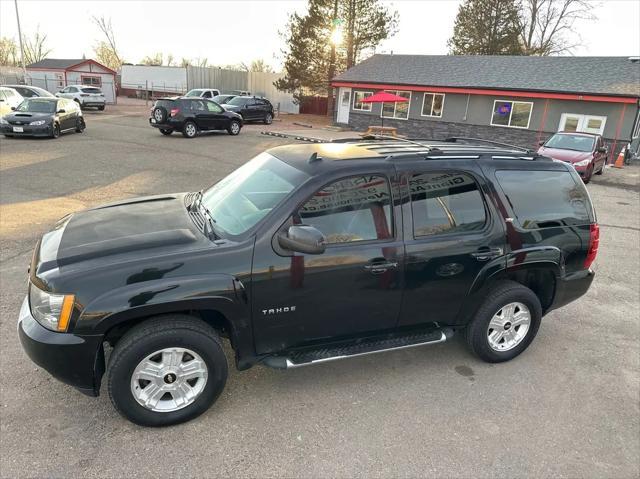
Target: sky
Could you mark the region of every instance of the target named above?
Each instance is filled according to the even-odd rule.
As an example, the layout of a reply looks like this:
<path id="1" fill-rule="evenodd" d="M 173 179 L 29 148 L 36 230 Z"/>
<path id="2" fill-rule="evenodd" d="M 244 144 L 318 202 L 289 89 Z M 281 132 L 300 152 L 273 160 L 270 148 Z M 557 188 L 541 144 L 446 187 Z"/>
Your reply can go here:
<path id="1" fill-rule="evenodd" d="M 253 59 L 263 59 L 277 70 L 281 68 L 283 41 L 278 32 L 284 30 L 290 12 L 305 12 L 306 0 L 169 1 L 165 0 L 153 1 L 115 0 L 107 1 L 17 0 L 24 35 L 31 35 L 39 28 L 46 36 L 51 58 L 90 58 L 93 54 L 93 47 L 102 35 L 90 20 L 92 15 L 111 17 L 117 43 L 125 62 L 137 63 L 145 56 L 160 52 L 172 55 L 176 58 L 208 58 L 211 65 L 249 64 Z M 383 42 L 378 48 L 378 52 L 402 54 L 447 54 L 447 39 L 451 36 L 460 0 L 383 0 L 383 4 L 399 12 L 399 31 L 394 37 Z M 580 21 L 575 26 L 581 38 L 580 46 L 572 53 L 578 56 L 640 56 L 640 0 L 602 0 L 593 4 L 597 21 Z M 0 36 L 17 38 L 16 18 L 13 0 L 0 0 Z"/>

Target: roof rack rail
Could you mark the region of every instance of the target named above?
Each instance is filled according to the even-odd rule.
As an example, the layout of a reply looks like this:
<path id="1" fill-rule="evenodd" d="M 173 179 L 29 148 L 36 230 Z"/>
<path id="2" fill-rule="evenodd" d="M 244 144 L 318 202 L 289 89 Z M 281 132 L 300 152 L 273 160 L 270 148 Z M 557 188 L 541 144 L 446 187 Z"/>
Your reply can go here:
<path id="1" fill-rule="evenodd" d="M 506 147 L 521 151 L 532 154 L 535 153 L 530 149 L 506 143 L 490 140 L 478 138 L 466 137 L 449 137 L 444 140 L 444 142 L 456 143 L 459 141 L 480 142 L 498 146 Z"/>
<path id="2" fill-rule="evenodd" d="M 348 138 L 338 139 L 331 141 L 334 143 L 345 143 L 355 141 L 364 141 L 381 139 L 386 140 L 391 140 L 403 142 L 419 146 L 425 148 L 427 153 L 440 151 L 440 149 L 433 145 L 430 145 L 418 142 L 418 141 L 396 136 L 390 135 L 372 134 L 364 135 L 357 138 Z"/>

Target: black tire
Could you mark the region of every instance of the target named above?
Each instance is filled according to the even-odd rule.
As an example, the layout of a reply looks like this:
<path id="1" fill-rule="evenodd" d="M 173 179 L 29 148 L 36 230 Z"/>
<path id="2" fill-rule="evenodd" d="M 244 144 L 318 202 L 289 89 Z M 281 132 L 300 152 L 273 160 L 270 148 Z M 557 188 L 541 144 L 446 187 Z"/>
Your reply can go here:
<path id="1" fill-rule="evenodd" d="M 216 400 L 224 389 L 228 372 L 228 365 L 218 334 L 206 324 L 198 319 L 183 315 L 171 315 L 152 318 L 130 330 L 117 343 L 111 355 L 107 375 L 108 392 L 114 406 L 119 413 L 134 423 L 144 426 L 159 427 L 181 423 L 195 418 L 207 410 Z M 139 403 L 134 396 L 131 387 L 132 376 L 136 367 L 145 357 L 165 348 L 186 348 L 199 355 L 207 366 L 207 379 L 202 391 L 193 402 L 185 407 L 169 412 L 159 412 L 148 409 Z"/>
<path id="2" fill-rule="evenodd" d="M 486 362 L 495 363 L 511 360 L 523 352 L 531 343 L 535 337 L 540 326 L 542 315 L 542 309 L 538 297 L 528 288 L 516 282 L 510 281 L 502 281 L 491 289 L 482 305 L 478 309 L 471 323 L 467 326 L 466 337 L 468 345 L 472 352 Z M 530 315 L 530 321 L 529 328 L 522 340 L 513 348 L 503 351 L 499 351 L 491 347 L 488 336 L 489 332 L 489 324 L 494 316 L 501 311 L 504 306 L 515 302 L 522 303 L 528 308 Z"/>
<path id="3" fill-rule="evenodd" d="M 105 110 L 105 106 L 98 106 L 98 110 L 100 111 L 104 111 Z"/>
<path id="4" fill-rule="evenodd" d="M 51 138 L 55 139 L 59 138 L 60 134 L 60 127 L 58 123 L 54 123 L 52 129 Z"/>
<path id="5" fill-rule="evenodd" d="M 603 162 L 603 164 L 600 170 L 596 173 L 594 174 L 598 175 L 602 175 L 604 172 L 604 168 L 605 170 L 606 163 Z"/>
<path id="6" fill-rule="evenodd" d="M 185 122 L 183 128 L 182 133 L 184 137 L 189 138 L 195 138 L 198 134 L 199 130 L 195 122 L 189 120 Z"/>
<path id="7" fill-rule="evenodd" d="M 85 122 L 83 117 L 78 117 L 76 120 L 76 127 L 75 131 L 78 133 L 82 133 L 85 130 L 86 126 Z"/>
<path id="8" fill-rule="evenodd" d="M 4 134 L 4 137 L 7 138 L 14 138 L 14 135 L 12 135 Z"/>
<path id="9" fill-rule="evenodd" d="M 593 175 L 593 166 L 591 166 L 587 172 L 586 172 L 584 177 L 583 178 L 583 182 L 584 184 L 588 184 L 591 180 Z"/>
<path id="10" fill-rule="evenodd" d="M 72 100 L 77 103 L 77 104 L 81 110 L 84 110 L 84 105 L 77 99 Z"/>
<path id="11" fill-rule="evenodd" d="M 160 131 L 162 134 L 167 136 L 172 134 L 173 132 L 173 130 L 171 129 L 160 129 Z"/>
<path id="12" fill-rule="evenodd" d="M 229 127 L 227 130 L 230 135 L 235 136 L 239 134 L 241 130 L 241 126 L 240 122 L 236 120 L 232 120 L 229 125 Z"/>
<path id="13" fill-rule="evenodd" d="M 160 106 L 155 108 L 154 108 L 152 112 L 152 116 L 156 121 L 157 124 L 162 124 L 166 122 L 168 115 L 167 111 L 164 107 Z"/>
<path id="14" fill-rule="evenodd" d="M 264 115 L 263 123 L 268 125 L 272 123 L 273 121 L 273 117 L 272 113 L 268 112 Z"/>

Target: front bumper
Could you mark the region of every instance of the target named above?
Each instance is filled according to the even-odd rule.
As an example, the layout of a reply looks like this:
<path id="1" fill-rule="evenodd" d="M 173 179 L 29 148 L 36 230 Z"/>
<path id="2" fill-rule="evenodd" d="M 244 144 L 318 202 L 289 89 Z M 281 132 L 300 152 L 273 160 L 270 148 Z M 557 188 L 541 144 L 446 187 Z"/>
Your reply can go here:
<path id="1" fill-rule="evenodd" d="M 23 348 L 33 362 L 47 371 L 57 379 L 76 388 L 83 393 L 92 396 L 98 396 L 100 387 L 100 380 L 104 371 L 104 354 L 102 348 L 102 336 L 80 336 L 67 333 L 61 333 L 50 331 L 38 323 L 30 313 L 28 296 L 23 301 L 19 316 L 18 333 Z"/>
<path id="2" fill-rule="evenodd" d="M 7 125 L 4 124 L 0 126 L 0 133 L 5 135 L 22 136 L 50 136 L 52 133 L 52 128 L 51 124 L 47 124 L 39 126 L 21 125 L 20 126 L 24 131 L 20 132 L 13 131 L 14 125 L 7 124 Z"/>

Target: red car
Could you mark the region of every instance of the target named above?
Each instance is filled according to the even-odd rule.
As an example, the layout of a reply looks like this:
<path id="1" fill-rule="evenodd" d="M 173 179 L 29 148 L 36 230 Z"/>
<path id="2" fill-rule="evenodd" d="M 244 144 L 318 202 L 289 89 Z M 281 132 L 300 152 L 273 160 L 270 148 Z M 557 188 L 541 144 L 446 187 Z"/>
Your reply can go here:
<path id="1" fill-rule="evenodd" d="M 607 149 L 604 144 L 602 137 L 596 134 L 567 132 L 560 132 L 555 134 L 546 141 L 541 143 L 538 153 L 542 155 L 568 163 L 571 163 L 586 184 L 588 183 L 594 173 L 599 175 L 604 172 L 607 156 Z"/>

